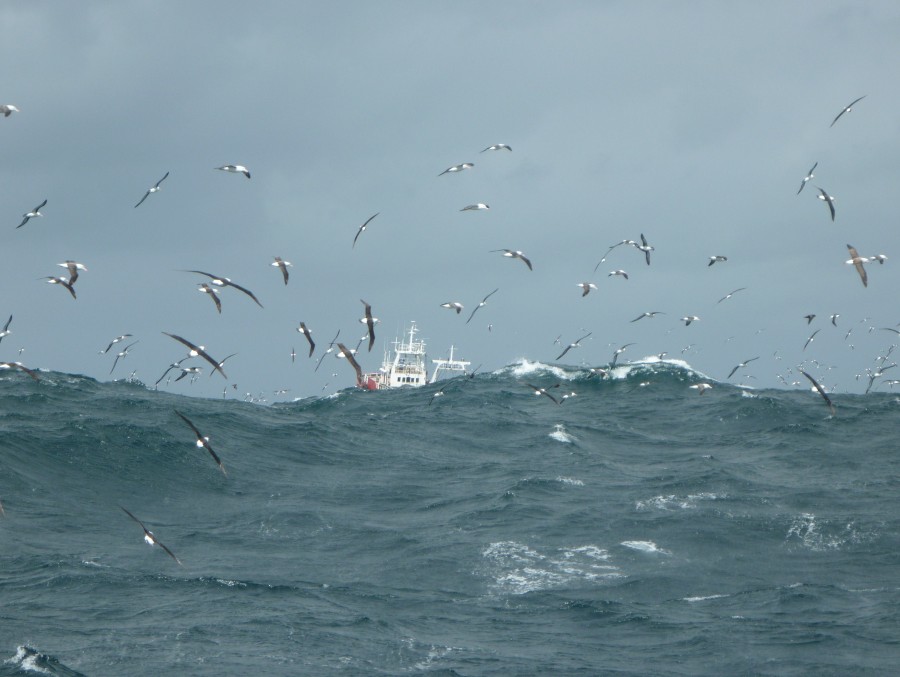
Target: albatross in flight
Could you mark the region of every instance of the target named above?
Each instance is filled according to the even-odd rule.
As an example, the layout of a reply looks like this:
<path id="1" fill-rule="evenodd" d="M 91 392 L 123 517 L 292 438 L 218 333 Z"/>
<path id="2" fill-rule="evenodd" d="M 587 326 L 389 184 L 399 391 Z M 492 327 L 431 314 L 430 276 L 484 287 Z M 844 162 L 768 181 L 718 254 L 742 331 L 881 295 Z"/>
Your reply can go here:
<path id="1" fill-rule="evenodd" d="M 864 286 L 867 287 L 867 274 L 864 267 L 865 263 L 869 262 L 870 259 L 866 257 L 861 257 L 853 246 L 846 244 L 847 247 L 850 254 L 851 258 L 844 262 L 849 265 L 852 264 L 856 269 Z"/>
<path id="2" fill-rule="evenodd" d="M 147 190 L 144 195 L 140 200 L 134 207 L 135 208 L 139 207 L 147 198 L 150 195 L 161 190 L 161 184 L 169 175 L 168 170 L 165 175 L 152 187 Z"/>
<path id="3" fill-rule="evenodd" d="M 524 256 L 523 252 L 518 250 L 500 249 L 490 250 L 492 252 L 503 252 L 503 256 L 511 258 L 515 258 L 519 259 L 525 263 L 530 270 L 534 270 L 533 269 L 531 262 L 528 258 Z"/>
<path id="4" fill-rule="evenodd" d="M 818 198 L 826 202 L 830 212 L 832 222 L 835 220 L 835 214 L 834 201 L 836 198 L 830 195 L 823 189 L 817 186 L 819 193 Z"/>
<path id="5" fill-rule="evenodd" d="M 486 305 L 488 299 L 495 293 L 500 289 L 498 287 L 491 292 L 485 296 L 479 304 L 475 307 L 467 320 L 467 324 L 469 323 L 476 312 L 482 307 Z"/>
<path id="6" fill-rule="evenodd" d="M 367 325 L 369 342 L 368 345 L 368 350 L 370 353 L 375 341 L 375 334 L 374 325 L 377 319 L 372 317 L 372 312 L 371 305 L 364 300 L 360 299 L 365 307 L 365 316 L 362 321 Z"/>
<path id="7" fill-rule="evenodd" d="M 182 562 L 178 559 L 172 551 L 156 538 L 152 532 L 148 530 L 146 526 L 133 514 L 125 508 L 121 506 L 119 506 L 129 517 L 140 525 L 144 533 L 144 540 L 150 545 L 158 545 L 175 561 L 180 565 L 183 566 Z"/>
<path id="8" fill-rule="evenodd" d="M 23 220 L 16 228 L 20 228 L 26 224 L 30 219 L 43 216 L 43 214 L 39 211 L 47 204 L 48 200 L 46 199 L 36 207 L 30 211 L 23 215 Z"/>
<path id="9" fill-rule="evenodd" d="M 438 176 L 448 173 L 456 173 L 468 169 L 472 168 L 475 164 L 466 162 L 461 164 L 452 166 L 446 169 L 442 172 Z"/>
<path id="10" fill-rule="evenodd" d="M 863 99 L 867 95 L 863 95 L 852 102 L 841 110 L 831 123 L 830 127 L 833 127 L 836 122 L 846 113 L 851 112 L 854 105 Z"/>
<path id="11" fill-rule="evenodd" d="M 263 307 L 256 296 L 248 289 L 241 286 L 233 282 L 228 278 L 214 275 L 207 272 L 196 270 L 188 270 L 184 272 L 189 272 L 203 275 L 207 277 L 211 278 L 211 284 L 221 287 L 231 286 L 237 289 L 247 295 L 258 304 L 261 308 Z"/>
<path id="12" fill-rule="evenodd" d="M 281 270 L 285 286 L 288 284 L 289 277 L 289 273 L 287 269 L 289 266 L 293 266 L 291 262 L 284 260 L 279 255 L 274 257 L 274 262 L 269 265 L 277 267 Z"/>
<path id="13" fill-rule="evenodd" d="M 161 332 L 188 347 L 190 352 L 188 356 L 193 357 L 197 356 L 201 357 L 213 366 L 213 371 L 217 371 L 222 374 L 223 378 L 227 378 L 227 376 L 221 367 L 221 363 L 213 359 L 205 350 L 202 346 L 197 346 L 181 337 L 167 332 Z M 209 372 L 211 377 L 213 372 Z"/>
<path id="14" fill-rule="evenodd" d="M 14 112 L 20 112 L 18 108 L 14 105 L 10 104 L 0 105 L 0 114 L 3 114 L 4 117 L 8 117 Z"/>
<path id="15" fill-rule="evenodd" d="M 374 214 L 367 219 L 359 228 L 354 238 L 352 248 L 354 248 L 358 238 L 365 230 L 368 225 L 375 217 L 379 215 L 380 212 Z"/>
<path id="16" fill-rule="evenodd" d="M 813 173 L 818 163 L 816 162 L 808 172 L 806 176 L 802 180 L 800 187 L 797 192 L 798 196 L 805 186 L 808 181 L 815 177 Z"/>
<path id="17" fill-rule="evenodd" d="M 232 173 L 240 173 L 244 174 L 246 178 L 250 179 L 251 175 L 249 171 L 245 166 L 241 165 L 225 165 L 220 167 L 216 167 L 215 169 L 221 170 Z"/>
<path id="18" fill-rule="evenodd" d="M 210 446 L 208 437 L 203 435 L 189 419 L 178 411 L 176 409 L 175 412 L 192 430 L 195 434 L 197 439 L 195 444 L 199 448 L 205 448 L 213 458 L 221 472 L 227 477 L 227 473 L 219 457 Z"/>

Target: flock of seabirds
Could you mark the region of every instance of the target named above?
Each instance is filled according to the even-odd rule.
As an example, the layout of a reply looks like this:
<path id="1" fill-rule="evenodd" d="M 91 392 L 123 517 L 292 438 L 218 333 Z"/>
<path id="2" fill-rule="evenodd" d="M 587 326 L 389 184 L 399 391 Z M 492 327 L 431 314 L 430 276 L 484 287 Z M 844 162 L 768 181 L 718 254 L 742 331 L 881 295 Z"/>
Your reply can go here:
<path id="1" fill-rule="evenodd" d="M 194 380 L 204 370 L 195 361 L 205 361 L 212 374 L 217 372 L 227 380 L 224 365 L 234 354 L 219 359 L 209 354 L 204 346 L 174 334 L 161 332 L 186 348 L 186 355 L 168 366 L 153 387 L 175 375 L 174 382 L 189 377 Z M 355 372 L 358 387 L 364 385 L 364 374 L 355 356 L 365 342 L 370 352 L 375 342 L 375 326 L 378 322 L 368 301 L 361 300 L 365 314 L 359 321 L 366 326 L 366 333 L 352 349 L 339 340 L 340 330 L 321 352 L 316 364 L 316 371 L 327 354 L 346 359 Z M 244 294 L 261 307 L 260 301 L 252 291 L 226 277 L 199 270 L 184 270 L 207 279 L 198 284 L 198 290 L 209 297 L 218 313 L 223 312 L 219 296 L 223 289 L 232 288 Z M 87 267 L 81 262 L 67 260 L 58 264 L 68 275 L 46 276 L 46 283 L 61 287 L 77 300 L 76 282 Z M 206 450 L 221 473 L 228 477 L 223 462 L 211 446 L 210 441 L 187 416 L 176 410 L 175 414 L 182 420 L 198 448 Z M 868 286 L 867 263 L 883 264 L 888 258 L 884 255 L 861 256 L 851 244 L 847 244 L 849 258 L 845 263 L 854 267 L 863 285 Z M 617 247 L 632 247 L 643 255 L 644 262 L 649 266 L 654 248 L 641 232 L 638 240 L 625 239 L 610 246 L 595 267 L 594 274 Z M 116 351 L 110 374 L 136 343 L 128 333 L 112 338 L 100 354 L 106 354 L 121 343 L 124 347 Z M 183 566 L 179 558 L 152 533 L 140 519 L 123 506 L 119 506 L 127 516 L 141 527 L 146 543 L 158 546 L 177 563 Z M 525 383 L 538 397 L 545 397 L 559 405 L 577 394 L 573 391 L 554 396 L 562 382 L 545 388 Z M 611 370 L 616 367 L 619 357 L 633 343 L 627 343 L 615 349 L 608 366 L 590 368 L 590 376 L 609 378 Z M 895 363 L 887 364 L 890 351 L 878 358 L 878 368 L 866 370 L 869 381 L 866 393 Z M 834 416 L 835 408 L 827 390 L 808 372 L 798 366 L 797 371 L 808 380 Z M 500 249 L 492 250 L 533 270 L 531 259 L 521 250 Z M 49 200 L 45 199 L 24 214 L 16 229 L 26 227 L 31 220 L 40 217 Z M 40 380 L 39 372 L 18 361 L 0 362 L 0 369 L 19 369 L 35 380 Z M 302 320 L 296 330 L 308 341 L 308 358 L 313 358 L 317 345 L 309 328 Z M 276 255 L 271 265 L 280 271 L 285 286 L 289 283 L 291 262 Z M 136 210 L 149 198 L 160 191 L 170 172 L 166 172 L 133 206 Z M 835 198 L 818 185 L 818 198 L 826 205 L 831 221 L 835 220 Z M 251 179 L 251 171 L 241 164 L 228 164 L 214 169 Z M 560 360 L 591 336 L 590 332 L 563 347 L 555 361 Z M 375 213 L 358 227 L 351 244 L 354 249 L 369 225 L 379 214 Z M 448 167 L 438 175 L 454 174 L 474 168 L 474 163 L 466 162 Z M 861 96 L 840 110 L 831 123 L 832 127 L 866 96 Z M 470 323 L 474 316 L 499 289 L 494 289 L 483 298 L 468 315 L 466 323 Z M 466 308 L 460 301 L 449 301 L 439 305 L 459 315 Z M 801 193 L 815 176 L 817 161 L 802 179 L 797 194 Z M 513 152 L 510 144 L 498 143 L 484 148 L 481 152 Z M 14 104 L 0 105 L 0 115 L 6 118 L 20 111 Z M 593 282 L 578 282 L 582 298 L 598 288 Z M 754 356 L 735 365 L 726 380 L 760 357 Z M 477 211 L 491 209 L 485 202 L 464 206 L 460 211 Z M 725 263 L 728 256 L 717 254 L 709 257 L 708 266 Z M 11 333 L 12 315 L 0 331 L 0 342 Z M 701 395 L 713 385 L 702 382 L 689 386 Z M 630 321 L 636 322 L 664 313 L 649 310 Z M 609 272 L 607 276 L 628 279 L 628 273 L 621 268 Z M 689 314 L 679 319 L 687 326 L 701 318 Z M 720 304 L 746 288 L 741 287 L 718 299 Z M 444 387 L 432 393 L 429 405 L 444 393 Z M 803 350 L 816 338 L 817 330 L 808 338 Z M 805 318 L 809 325 L 816 315 L 809 314 Z M 891 386 L 900 384 L 900 380 L 887 381 Z M 0 501 L 0 518 L 6 515 Z M 291 359 L 295 361 L 296 351 L 291 349 Z M 466 375 L 470 378 L 475 375 L 477 368 Z M 830 317 L 836 327 L 836 314 Z M 897 329 L 883 328 L 899 334 Z M 561 344 L 558 336 L 554 344 Z"/>

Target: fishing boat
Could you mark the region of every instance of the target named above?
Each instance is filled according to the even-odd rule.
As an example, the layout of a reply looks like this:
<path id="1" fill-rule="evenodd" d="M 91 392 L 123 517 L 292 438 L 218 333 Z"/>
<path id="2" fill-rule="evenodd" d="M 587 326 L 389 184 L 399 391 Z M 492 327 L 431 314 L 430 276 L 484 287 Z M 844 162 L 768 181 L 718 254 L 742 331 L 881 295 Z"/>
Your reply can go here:
<path id="1" fill-rule="evenodd" d="M 404 337 L 396 339 L 392 342 L 392 350 L 386 350 L 381 368 L 376 372 L 364 373 L 360 383 L 365 389 L 374 390 L 404 387 L 419 387 L 429 383 L 433 383 L 443 376 L 465 374 L 470 362 L 454 358 L 454 349 L 451 345 L 449 359 L 433 359 L 434 368 L 429 379 L 426 364 L 426 349 L 424 341 L 416 337 L 418 329 L 413 321 Z"/>

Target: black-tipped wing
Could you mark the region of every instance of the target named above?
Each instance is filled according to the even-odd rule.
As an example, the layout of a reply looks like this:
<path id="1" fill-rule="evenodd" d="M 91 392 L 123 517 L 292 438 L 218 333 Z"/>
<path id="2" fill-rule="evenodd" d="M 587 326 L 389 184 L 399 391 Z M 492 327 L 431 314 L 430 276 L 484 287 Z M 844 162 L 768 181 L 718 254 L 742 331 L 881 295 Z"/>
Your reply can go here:
<path id="1" fill-rule="evenodd" d="M 311 333 L 306 326 L 304 322 L 300 321 L 299 328 L 300 332 L 304 335 L 308 342 L 310 347 L 308 357 L 312 356 L 315 349 L 315 343 L 312 338 Z"/>
<path id="2" fill-rule="evenodd" d="M 829 396 L 819 383 L 809 374 L 803 370 L 799 370 L 812 384 L 826 402 L 833 417 L 835 414 L 835 408 Z"/>
<path id="3" fill-rule="evenodd" d="M 162 549 L 175 561 L 180 565 L 183 566 L 182 562 L 177 557 L 173 552 L 155 537 L 138 518 L 129 511 L 123 507 L 119 506 L 130 518 L 140 525 L 144 533 L 146 539 L 152 544 L 156 544 Z"/>
<path id="4" fill-rule="evenodd" d="M 360 235 L 366 228 L 371 220 L 372 220 L 381 212 L 376 213 L 367 219 L 359 228 L 354 238 L 353 243 L 353 247 L 355 247 L 356 242 Z"/>
<path id="5" fill-rule="evenodd" d="M 357 377 L 357 383 L 362 386 L 363 378 L 362 370 L 360 366 L 349 349 L 348 349 L 341 343 L 337 343 L 338 348 L 343 356 L 344 356 L 355 370 Z"/>
<path id="6" fill-rule="evenodd" d="M 198 446 L 201 446 L 207 450 L 210 454 L 223 474 L 227 476 L 227 473 L 221 460 L 212 448 L 207 439 L 188 418 L 175 409 L 175 413 L 192 429 L 196 436 Z"/>
<path id="7" fill-rule="evenodd" d="M 222 374 L 223 377 L 227 379 L 227 376 L 220 366 L 220 363 L 215 360 L 208 354 L 204 350 L 181 337 L 167 332 L 161 332 L 180 342 L 205 360 L 213 366 L 214 370 Z"/>
<path id="8" fill-rule="evenodd" d="M 368 351 L 370 352 L 374 344 L 375 340 L 374 321 L 371 309 L 371 305 L 360 298 L 365 307 L 365 317 L 368 330 L 369 341 L 368 346 Z"/>

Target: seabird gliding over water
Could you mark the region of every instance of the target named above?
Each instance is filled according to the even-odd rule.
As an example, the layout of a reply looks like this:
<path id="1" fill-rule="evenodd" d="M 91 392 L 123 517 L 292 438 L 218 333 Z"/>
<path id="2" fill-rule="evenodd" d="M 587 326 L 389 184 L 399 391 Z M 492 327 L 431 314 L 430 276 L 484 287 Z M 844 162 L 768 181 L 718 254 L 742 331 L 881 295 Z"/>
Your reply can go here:
<path id="1" fill-rule="evenodd" d="M 344 356 L 354 369 L 357 377 L 357 384 L 361 386 L 363 383 L 363 378 L 362 369 L 354 357 L 351 351 L 345 347 L 343 343 L 337 343 L 339 351 L 338 356 Z"/>
<path id="2" fill-rule="evenodd" d="M 592 332 L 589 333 L 576 340 L 575 342 L 570 344 L 557 356 L 556 361 L 560 360 L 570 349 L 580 347 L 580 341 L 581 341 L 591 336 Z"/>
<path id="3" fill-rule="evenodd" d="M 150 195 L 161 190 L 160 184 L 169 176 L 168 170 L 165 175 L 152 187 L 147 190 L 144 195 L 140 200 L 134 207 L 135 208 L 139 207 L 147 198 Z"/>
<path id="4" fill-rule="evenodd" d="M 0 362 L 0 368 L 7 369 L 11 369 L 15 368 L 23 371 L 29 375 L 32 379 L 36 380 L 40 380 L 38 376 L 36 371 L 26 367 L 20 362 Z"/>
<path id="5" fill-rule="evenodd" d="M 492 252 L 504 252 L 503 255 L 510 258 L 517 258 L 523 261 L 527 266 L 529 270 L 533 270 L 533 268 L 530 260 L 524 256 L 523 252 L 518 250 L 500 249 L 490 250 Z"/>
<path id="6" fill-rule="evenodd" d="M 486 305 L 488 299 L 495 293 L 500 289 L 498 287 L 491 292 L 485 296 L 479 304 L 475 307 L 467 320 L 467 324 L 469 323 L 476 312 L 482 307 Z"/>
<path id="7" fill-rule="evenodd" d="M 727 256 L 721 255 L 714 255 L 709 257 L 708 267 L 713 265 L 718 262 L 723 262 L 727 261 Z"/>
<path id="8" fill-rule="evenodd" d="M 802 179 L 801 186 L 797 192 L 798 196 L 803 189 L 808 181 L 815 177 L 813 173 L 818 163 L 816 162 L 808 172 L 806 176 Z"/>
<path id="9" fill-rule="evenodd" d="M 464 308 L 464 305 L 459 302 L 448 302 L 440 304 L 441 307 L 453 310 L 459 315 Z"/>
<path id="10" fill-rule="evenodd" d="M 0 331 L 0 341 L 11 333 L 9 327 L 12 321 L 13 317 L 11 314 L 2 331 Z"/>
<path id="11" fill-rule="evenodd" d="M 368 338 L 369 336 L 368 350 L 370 353 L 375 341 L 375 336 L 374 325 L 376 320 L 373 318 L 372 313 L 371 305 L 360 298 L 365 307 L 365 322 L 368 328 Z"/>
<path id="12" fill-rule="evenodd" d="M 857 250 L 851 245 L 847 244 L 847 247 L 850 254 L 851 258 L 844 263 L 854 265 L 862 281 L 863 285 L 867 287 L 867 274 L 863 264 L 869 262 L 868 258 L 859 256 Z"/>
<path id="13" fill-rule="evenodd" d="M 43 216 L 43 214 L 39 211 L 47 204 L 48 200 L 46 199 L 36 207 L 30 211 L 23 215 L 23 220 L 16 228 L 20 228 L 23 226 L 32 218 Z"/>
<path id="14" fill-rule="evenodd" d="M 730 379 L 738 369 L 745 367 L 751 362 L 760 358 L 758 357 L 751 358 L 740 363 L 733 368 L 729 374 L 727 378 Z"/>
<path id="15" fill-rule="evenodd" d="M 46 279 L 48 284 L 60 284 L 64 286 L 70 293 L 74 300 L 76 297 L 76 293 L 72 284 L 62 276 L 56 277 L 48 276 Z"/>
<path id="16" fill-rule="evenodd" d="M 269 265 L 278 267 L 281 271 L 283 276 L 284 284 L 288 285 L 289 273 L 287 269 L 292 263 L 284 260 L 278 256 L 274 257 L 274 262 Z"/>
<path id="17" fill-rule="evenodd" d="M 831 400 L 828 395 L 822 387 L 812 376 L 802 369 L 798 369 L 813 385 L 825 401 L 829 408 L 832 416 L 835 416 L 835 408 Z"/>
<path id="18" fill-rule="evenodd" d="M 375 217 L 379 215 L 380 212 L 374 214 L 367 219 L 359 228 L 354 238 L 352 248 L 355 247 L 356 242 L 359 237 L 365 230 L 368 225 Z"/>
<path id="19" fill-rule="evenodd" d="M 262 305 L 254 294 L 249 290 L 231 281 L 229 278 L 217 276 L 209 273 L 197 270 L 188 270 L 184 272 L 189 272 L 203 275 L 211 278 L 211 284 L 221 287 L 230 286 L 235 288 L 249 296 L 252 299 L 262 308 Z"/>
<path id="20" fill-rule="evenodd" d="M 227 165 L 223 166 L 214 168 L 220 170 L 232 173 L 240 173 L 244 174 L 246 178 L 250 179 L 251 175 L 248 169 L 241 165 Z"/>
<path id="21" fill-rule="evenodd" d="M 512 151 L 511 147 L 504 143 L 497 143 L 499 144 L 494 144 L 480 151 L 482 153 L 487 151 L 491 151 L 502 150 Z"/>
<path id="22" fill-rule="evenodd" d="M 158 545 L 174 560 L 180 565 L 183 566 L 182 562 L 175 556 L 173 552 L 155 537 L 152 532 L 148 530 L 144 524 L 128 510 L 121 506 L 120 507 L 129 517 L 140 525 L 144 532 L 144 540 L 150 545 Z"/>
<path id="23" fill-rule="evenodd" d="M 218 312 L 221 314 L 221 302 L 218 296 L 218 289 L 215 288 L 206 283 L 202 283 L 198 288 L 198 291 L 208 294 L 213 301 Z"/>
<path id="24" fill-rule="evenodd" d="M 449 167 L 442 172 L 438 176 L 448 173 L 454 173 L 462 171 L 473 167 L 475 164 L 466 162 L 461 164 Z"/>
<path id="25" fill-rule="evenodd" d="M 78 271 L 86 271 L 88 270 L 84 264 L 70 260 L 65 261 L 56 265 L 66 268 L 68 271 L 70 276 L 69 280 L 69 284 L 74 284 L 76 281 L 79 275 Z"/>
<path id="26" fill-rule="evenodd" d="M 227 473 L 220 459 L 209 444 L 208 437 L 204 436 L 189 419 L 178 411 L 176 409 L 175 412 L 193 431 L 197 437 L 196 446 L 200 448 L 205 448 L 209 453 L 217 464 L 221 472 L 227 477 Z"/>
<path id="27" fill-rule="evenodd" d="M 181 337 L 167 332 L 162 332 L 189 348 L 191 357 L 200 356 L 213 366 L 213 370 L 221 373 L 223 377 L 227 379 L 227 376 L 221 367 L 221 363 L 215 360 L 201 347 L 197 346 Z M 211 377 L 213 372 L 209 372 Z"/>
<path id="28" fill-rule="evenodd" d="M 315 342 L 314 342 L 310 332 L 304 322 L 300 321 L 297 331 L 304 335 L 308 342 L 310 347 L 308 357 L 311 357 L 314 351 L 315 347 Z"/>
<path id="29" fill-rule="evenodd" d="M 826 202 L 830 211 L 832 221 L 836 220 L 835 219 L 835 213 L 834 202 L 835 198 L 831 196 L 823 189 L 817 186 L 819 193 L 818 198 Z"/>
<path id="30" fill-rule="evenodd" d="M 587 282 L 583 282 L 576 285 L 582 289 L 582 297 L 587 296 L 591 290 L 596 290 L 599 288 L 593 283 Z"/>
<path id="31" fill-rule="evenodd" d="M 867 95 L 863 95 L 852 102 L 841 110 L 839 114 L 836 116 L 830 126 L 833 127 L 836 122 L 846 113 L 851 112 L 854 105 L 863 99 Z"/>

